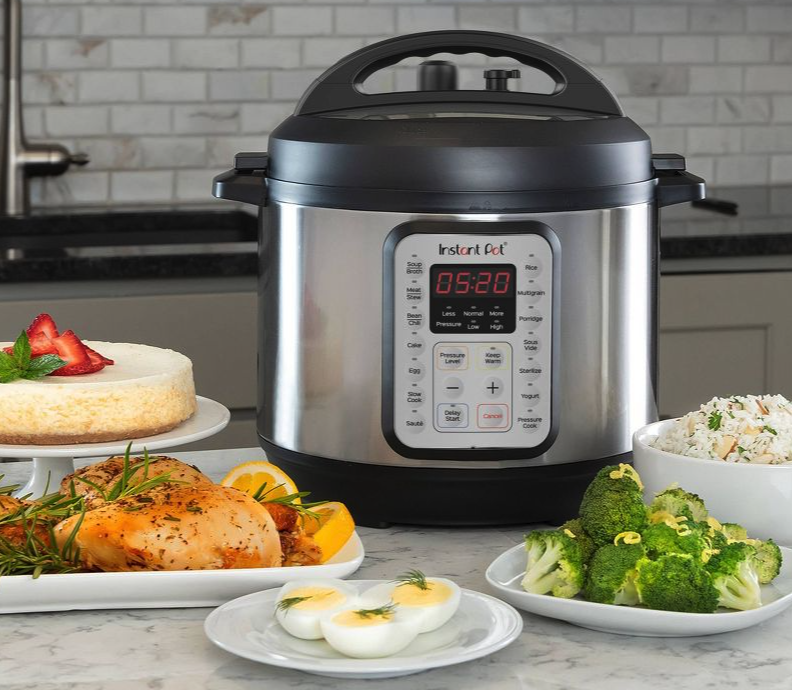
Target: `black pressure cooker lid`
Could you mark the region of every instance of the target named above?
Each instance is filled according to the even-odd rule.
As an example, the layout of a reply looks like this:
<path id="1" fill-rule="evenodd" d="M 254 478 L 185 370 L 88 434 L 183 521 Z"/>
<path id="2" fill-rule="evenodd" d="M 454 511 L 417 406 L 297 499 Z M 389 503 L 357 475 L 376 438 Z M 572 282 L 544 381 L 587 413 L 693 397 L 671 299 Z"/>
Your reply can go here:
<path id="1" fill-rule="evenodd" d="M 340 208 L 403 211 L 528 211 L 607 207 L 655 200 L 658 177 L 653 163 L 649 136 L 622 112 L 617 100 L 595 75 L 572 57 L 546 45 L 517 36 L 477 31 L 448 31 L 415 34 L 379 42 L 345 57 L 318 78 L 301 99 L 294 113 L 271 133 L 269 154 L 239 154 L 234 170 L 216 179 L 215 195 L 264 205 L 267 197 L 289 203 Z M 456 90 L 446 66 L 436 63 L 440 77 L 423 79 L 423 91 L 365 94 L 360 87 L 370 75 L 407 57 L 426 57 L 439 53 L 463 54 L 473 52 L 512 59 L 548 74 L 557 84 L 552 95 L 508 91 L 508 79 L 514 72 L 488 70 L 480 90 Z M 239 180 L 245 174 L 265 177 L 267 192 L 257 197 L 253 180 Z M 671 167 L 680 168 L 678 156 Z"/>

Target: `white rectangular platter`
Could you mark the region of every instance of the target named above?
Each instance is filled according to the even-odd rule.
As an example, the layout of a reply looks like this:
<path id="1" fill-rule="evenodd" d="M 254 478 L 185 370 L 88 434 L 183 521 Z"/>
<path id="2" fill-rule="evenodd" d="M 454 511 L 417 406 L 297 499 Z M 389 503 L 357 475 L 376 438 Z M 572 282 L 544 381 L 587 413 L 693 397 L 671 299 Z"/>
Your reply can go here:
<path id="1" fill-rule="evenodd" d="M 342 549 L 323 565 L 252 569 L 157 572 L 153 571 L 137 572 L 81 573 L 41 575 L 36 581 L 30 576 L 0 576 L 0 614 L 13 613 L 110 609 L 213 607 L 244 595 L 279 586 L 290 580 L 313 578 L 345 578 L 356 572 L 364 558 L 364 547 L 356 531 Z"/>

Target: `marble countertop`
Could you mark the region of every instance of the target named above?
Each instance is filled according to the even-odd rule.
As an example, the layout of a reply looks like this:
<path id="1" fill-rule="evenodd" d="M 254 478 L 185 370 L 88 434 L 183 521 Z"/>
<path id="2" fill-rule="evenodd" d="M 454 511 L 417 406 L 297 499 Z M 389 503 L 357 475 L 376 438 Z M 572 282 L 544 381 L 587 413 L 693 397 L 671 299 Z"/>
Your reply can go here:
<path id="1" fill-rule="evenodd" d="M 577 690 L 701 690 L 705 688 L 788 689 L 792 675 L 792 609 L 760 626 L 748 630 L 709 637 L 677 639 L 627 637 L 589 631 L 558 621 L 523 613 L 525 624 L 521 637 L 510 647 L 482 660 L 402 678 L 377 681 L 339 681 L 261 665 L 241 659 L 214 647 L 204 636 L 203 623 L 209 608 L 50 613 L 0 616 L 0 690 L 44 690 L 193 690 L 199 688 L 245 690 L 302 690 L 369 687 L 385 690 Z M 488 590 L 482 574 L 493 558 L 520 540 L 527 527 L 468 529 L 393 527 L 385 530 L 359 529 L 368 555 L 355 577 L 382 579 L 409 568 L 418 568 L 452 578 L 467 589 Z M 264 456 L 259 449 L 181 453 L 179 457 L 197 465 L 216 479 L 235 463 Z M 0 469 L 13 482 L 24 478 L 29 469 L 28 462 L 3 464 Z"/>

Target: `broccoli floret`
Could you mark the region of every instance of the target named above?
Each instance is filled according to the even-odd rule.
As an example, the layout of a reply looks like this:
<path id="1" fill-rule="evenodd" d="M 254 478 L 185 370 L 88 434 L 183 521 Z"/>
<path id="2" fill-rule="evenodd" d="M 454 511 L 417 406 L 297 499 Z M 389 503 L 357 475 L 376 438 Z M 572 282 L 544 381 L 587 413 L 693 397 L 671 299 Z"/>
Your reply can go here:
<path id="1" fill-rule="evenodd" d="M 650 506 L 650 513 L 659 512 L 667 512 L 676 517 L 682 516 L 686 517 L 691 521 L 705 521 L 708 516 L 708 512 L 703 501 L 698 495 L 687 492 L 678 487 L 670 487 L 657 494 Z"/>
<path id="2" fill-rule="evenodd" d="M 713 584 L 719 595 L 718 605 L 727 608 L 741 610 L 755 609 L 761 606 L 761 593 L 758 575 L 754 566 L 755 547 L 743 542 L 734 542 L 727 545 L 711 558 L 705 566 L 712 578 Z"/>
<path id="3" fill-rule="evenodd" d="M 579 518 L 576 518 L 568 521 L 559 527 L 559 531 L 569 530 L 574 536 L 580 548 L 584 565 L 589 563 L 597 548 L 592 539 L 585 531 Z"/>
<path id="4" fill-rule="evenodd" d="M 728 545 L 728 539 L 725 534 L 721 531 L 709 529 L 705 529 L 704 533 L 709 544 L 709 548 L 712 550 L 721 550 Z M 707 527 L 706 523 L 697 523 L 706 527 Z"/>
<path id="5" fill-rule="evenodd" d="M 736 540 L 744 540 L 748 538 L 747 530 L 738 524 L 734 523 L 722 523 L 721 530 L 727 539 Z"/>
<path id="6" fill-rule="evenodd" d="M 584 583 L 584 569 L 581 551 L 576 539 L 570 537 L 560 530 L 535 531 L 526 535 L 525 540 L 528 557 L 526 572 L 521 584 L 527 592 L 538 594 L 549 594 L 563 598 L 572 598 L 581 590 Z"/>
<path id="7" fill-rule="evenodd" d="M 636 564 L 647 555 L 642 544 L 608 544 L 597 550 L 589 566 L 583 595 L 587 600 L 600 603 L 633 606 L 640 602 L 635 586 Z"/>
<path id="8" fill-rule="evenodd" d="M 641 493 L 643 490 L 643 485 L 637 471 L 630 465 L 623 463 L 619 465 L 613 465 L 602 468 L 591 482 L 590 487 L 594 486 L 633 493 Z"/>
<path id="9" fill-rule="evenodd" d="M 681 533 L 663 522 L 648 527 L 642 534 L 642 541 L 649 557 L 655 559 L 662 555 L 673 553 L 689 554 L 695 558 L 700 559 L 704 550 L 710 548 L 708 542 L 702 535 L 700 531 L 692 528 L 685 529 L 686 525 L 682 528 Z"/>
<path id="10" fill-rule="evenodd" d="M 771 539 L 764 541 L 753 539 L 746 539 L 747 543 L 755 548 L 755 552 L 753 558 L 753 564 L 761 584 L 768 584 L 779 574 L 782 563 L 782 555 L 780 549 L 776 543 Z"/>
<path id="11" fill-rule="evenodd" d="M 655 560 L 644 559 L 638 563 L 638 573 L 635 583 L 641 602 L 649 608 L 663 610 L 698 613 L 713 613 L 718 605 L 718 592 L 715 588 L 710 574 L 699 560 L 688 554 L 666 554 Z"/>
<path id="12" fill-rule="evenodd" d="M 631 531 L 641 533 L 647 525 L 647 515 L 641 492 L 613 488 L 605 482 L 599 482 L 595 480 L 587 489 L 581 502 L 580 517 L 583 529 L 589 534 L 597 546 L 603 546 L 612 542 L 619 533 Z"/>

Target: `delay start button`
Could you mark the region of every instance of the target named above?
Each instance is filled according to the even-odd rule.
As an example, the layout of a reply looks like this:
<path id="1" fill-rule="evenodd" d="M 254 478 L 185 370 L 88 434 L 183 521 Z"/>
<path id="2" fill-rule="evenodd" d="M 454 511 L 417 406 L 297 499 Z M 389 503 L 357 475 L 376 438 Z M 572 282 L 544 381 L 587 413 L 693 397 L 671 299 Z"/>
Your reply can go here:
<path id="1" fill-rule="evenodd" d="M 437 406 L 437 424 L 438 428 L 466 428 L 468 425 L 468 406 L 465 404 L 442 404 Z"/>

